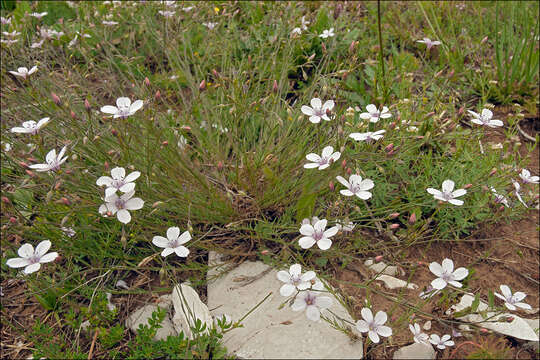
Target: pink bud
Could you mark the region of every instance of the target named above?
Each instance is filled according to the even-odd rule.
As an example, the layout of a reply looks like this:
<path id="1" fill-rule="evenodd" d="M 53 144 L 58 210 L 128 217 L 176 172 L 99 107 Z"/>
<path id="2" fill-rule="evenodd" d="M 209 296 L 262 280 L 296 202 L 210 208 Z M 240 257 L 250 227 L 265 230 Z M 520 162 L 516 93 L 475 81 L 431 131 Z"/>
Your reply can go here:
<path id="1" fill-rule="evenodd" d="M 274 80 L 273 83 L 273 92 L 278 92 L 278 84 L 276 80 Z"/>
<path id="2" fill-rule="evenodd" d="M 389 219 L 393 219 L 397 218 L 400 214 L 397 212 L 393 213 L 392 212 L 389 216 Z"/>
<path id="3" fill-rule="evenodd" d="M 107 211 L 106 214 L 107 216 L 111 217 L 112 216 L 112 212 L 111 211 Z"/>
<path id="4" fill-rule="evenodd" d="M 489 188 L 485 185 L 483 185 L 482 188 L 482 190 L 487 191 L 489 191 Z"/>
<path id="5" fill-rule="evenodd" d="M 394 129 L 396 126 L 396 122 L 392 122 L 389 126 L 390 129 Z"/>
<path id="6" fill-rule="evenodd" d="M 162 144 L 163 146 L 167 146 L 168 145 L 168 141 L 163 141 Z"/>
<path id="7" fill-rule="evenodd" d="M 427 117 L 435 115 L 435 112 L 429 112 L 431 113 L 426 114 Z"/>
<path id="8" fill-rule="evenodd" d="M 467 184 L 462 188 L 467 189 L 468 189 L 472 187 L 472 184 L 468 183 L 470 184 Z"/>
<path id="9" fill-rule="evenodd" d="M 90 111 L 91 107 L 89 101 L 86 99 L 85 98 L 84 105 L 86 110 L 89 111 Z"/>
<path id="10" fill-rule="evenodd" d="M 383 256 L 381 255 L 379 255 L 375 257 L 375 261 L 378 262 L 380 262 L 383 258 Z"/>
<path id="11" fill-rule="evenodd" d="M 53 100 L 53 102 L 57 105 L 61 105 L 61 101 L 59 97 L 53 92 L 51 92 L 51 96 Z"/>
<path id="12" fill-rule="evenodd" d="M 345 168 L 347 164 L 346 158 L 345 160 L 344 158 L 341 165 L 343 169 L 344 168 Z"/>
<path id="13" fill-rule="evenodd" d="M 350 52 L 348 53 L 353 53 L 355 49 L 356 45 L 356 42 L 353 40 L 350 45 L 348 51 Z"/>
<path id="14" fill-rule="evenodd" d="M 396 223 L 397 224 L 394 224 L 390 225 L 390 229 L 394 230 L 395 229 L 399 228 L 400 225 Z"/>
<path id="15" fill-rule="evenodd" d="M 392 150 L 388 152 L 387 155 L 390 156 L 394 155 L 395 154 L 395 150 Z"/>
<path id="16" fill-rule="evenodd" d="M 385 151 L 389 152 L 393 150 L 394 146 L 394 144 L 392 143 L 390 144 L 385 147 Z"/>
<path id="17" fill-rule="evenodd" d="M 452 77 L 454 74 L 454 69 L 453 69 L 448 73 L 448 77 Z"/>
<path id="18" fill-rule="evenodd" d="M 72 119 L 76 119 L 76 114 L 72 111 L 70 111 L 70 115 Z"/>
<path id="19" fill-rule="evenodd" d="M 199 89 L 200 91 L 204 91 L 206 88 L 206 81 L 204 80 L 202 80 L 199 85 Z"/>
<path id="20" fill-rule="evenodd" d="M 71 203 L 69 199 L 65 197 L 62 197 L 61 199 L 62 203 L 64 203 L 66 205 L 70 205 Z"/>
<path id="21" fill-rule="evenodd" d="M 222 161 L 219 161 L 217 167 L 219 171 L 223 170 L 223 168 L 224 166 Z"/>
<path id="22" fill-rule="evenodd" d="M 408 221 L 410 224 L 414 224 L 416 221 L 417 220 L 416 215 L 415 213 L 412 213 L 408 220 Z"/>
<path id="23" fill-rule="evenodd" d="M 462 115 L 464 112 L 464 107 L 461 107 L 458 111 L 458 115 Z"/>
<path id="24" fill-rule="evenodd" d="M 351 175 L 352 171 L 350 168 L 347 168 L 346 173 L 349 175 Z"/>
<path id="25" fill-rule="evenodd" d="M 17 221 L 18 220 L 14 217 L 10 217 L 9 221 L 11 222 L 9 223 L 15 224 Z"/>
<path id="26" fill-rule="evenodd" d="M 510 316 L 508 316 L 506 320 L 508 321 L 506 322 L 510 322 L 509 323 L 513 321 L 514 319 L 514 317 Z"/>
<path id="27" fill-rule="evenodd" d="M 72 170 L 65 170 L 65 173 L 68 175 L 72 174 Z"/>
<path id="28" fill-rule="evenodd" d="M 486 36 L 481 40 L 481 44 L 483 44 L 488 40 L 488 36 Z"/>
<path id="29" fill-rule="evenodd" d="M 33 177 L 34 175 L 35 174 L 31 171 L 27 169 L 27 170 L 24 171 L 30 176 Z"/>
<path id="30" fill-rule="evenodd" d="M 20 165 L 23 167 L 28 167 L 28 164 L 24 162 L 20 161 L 22 162 L 19 162 L 19 166 Z"/>
<path id="31" fill-rule="evenodd" d="M 417 261 L 417 264 L 420 266 L 424 265 L 424 262 L 420 261 Z"/>
<path id="32" fill-rule="evenodd" d="M 219 77 L 219 73 L 214 69 L 212 69 L 212 73 L 215 78 L 218 78 Z"/>
<path id="33" fill-rule="evenodd" d="M 327 53 L 327 49 L 325 44 L 323 41 L 321 44 L 323 54 L 326 54 Z"/>
<path id="34" fill-rule="evenodd" d="M 269 252 L 269 250 L 262 250 L 261 253 L 261 255 L 267 255 Z"/>
<path id="35" fill-rule="evenodd" d="M 150 85 L 150 81 L 147 76 L 146 78 L 145 76 L 144 83 L 146 86 L 150 86 L 151 84 Z"/>
<path id="36" fill-rule="evenodd" d="M 333 190 L 334 192 L 335 188 L 333 181 L 330 181 L 329 183 L 329 187 L 332 192 Z"/>
<path id="37" fill-rule="evenodd" d="M 416 136 L 416 139 L 420 139 L 419 140 L 424 138 L 424 136 Z"/>
<path id="38" fill-rule="evenodd" d="M 107 172 L 109 169 L 109 163 L 106 161 L 105 160 L 104 167 Z"/>
<path id="39" fill-rule="evenodd" d="M 490 171 L 489 176 L 495 175 L 494 174 L 498 171 L 496 170 L 498 169 L 494 168 Z"/>
<path id="40" fill-rule="evenodd" d="M 160 100 L 161 99 L 161 95 L 160 90 L 157 90 L 155 94 L 155 98 L 156 100 Z"/>
<path id="41" fill-rule="evenodd" d="M 499 208 L 499 211 L 503 211 L 505 208 L 504 204 L 503 206 L 502 204 Z"/>
<path id="42" fill-rule="evenodd" d="M 483 333 L 487 333 L 490 331 L 486 330 L 488 329 L 482 328 L 479 330 Z"/>
<path id="43" fill-rule="evenodd" d="M 61 180 L 57 182 L 54 187 L 55 190 L 58 190 L 62 184 L 62 181 Z"/>
<path id="44" fill-rule="evenodd" d="M 8 198 L 4 196 L 1 197 L 2 202 L 4 202 L 6 204 L 10 204 L 10 202 L 9 198 Z"/>
<path id="45" fill-rule="evenodd" d="M 112 135 L 114 136 L 118 136 L 118 131 L 117 130 L 113 128 L 111 131 Z"/>
<path id="46" fill-rule="evenodd" d="M 181 127 L 181 129 L 189 132 L 190 130 L 191 132 L 191 128 L 192 127 L 188 126 L 185 125 Z"/>

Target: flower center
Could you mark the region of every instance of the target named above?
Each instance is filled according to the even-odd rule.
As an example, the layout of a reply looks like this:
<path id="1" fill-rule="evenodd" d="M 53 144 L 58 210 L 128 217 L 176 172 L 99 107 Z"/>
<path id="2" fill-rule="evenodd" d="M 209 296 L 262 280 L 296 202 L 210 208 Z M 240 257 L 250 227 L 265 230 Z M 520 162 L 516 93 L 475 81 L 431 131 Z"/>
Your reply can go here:
<path id="1" fill-rule="evenodd" d="M 323 235 L 323 231 L 315 231 L 312 236 L 316 241 L 320 241 L 318 240 L 322 239 Z"/>
<path id="2" fill-rule="evenodd" d="M 125 201 L 120 198 L 119 198 L 115 201 L 115 205 L 117 209 L 124 209 L 125 205 Z"/>
<path id="3" fill-rule="evenodd" d="M 441 278 L 445 281 L 447 282 L 452 281 L 452 274 L 445 272 L 444 271 Z"/>
<path id="4" fill-rule="evenodd" d="M 118 180 L 113 180 L 111 184 L 112 186 L 113 187 L 118 189 L 124 185 L 125 185 L 124 181 L 121 179 L 116 179 Z"/>
<path id="5" fill-rule="evenodd" d="M 316 297 L 310 293 L 308 293 L 305 298 L 305 301 L 307 305 L 313 305 L 315 301 Z"/>
<path id="6" fill-rule="evenodd" d="M 442 197 L 447 201 L 453 199 L 453 196 L 451 192 L 442 192 Z"/>

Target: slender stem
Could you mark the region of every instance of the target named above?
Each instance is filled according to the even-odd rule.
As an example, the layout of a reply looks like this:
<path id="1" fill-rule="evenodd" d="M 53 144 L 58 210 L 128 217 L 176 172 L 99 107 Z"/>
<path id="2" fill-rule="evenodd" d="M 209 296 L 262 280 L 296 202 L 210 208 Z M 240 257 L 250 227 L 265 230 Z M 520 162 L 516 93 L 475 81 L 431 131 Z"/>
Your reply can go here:
<path id="1" fill-rule="evenodd" d="M 377 0 L 377 17 L 378 27 L 379 49 L 379 60 L 381 69 L 382 81 L 382 103 L 380 106 L 381 110 L 383 105 L 386 101 L 387 93 L 386 89 L 385 70 L 383 54 L 382 32 L 381 29 L 381 11 L 380 0 Z"/>

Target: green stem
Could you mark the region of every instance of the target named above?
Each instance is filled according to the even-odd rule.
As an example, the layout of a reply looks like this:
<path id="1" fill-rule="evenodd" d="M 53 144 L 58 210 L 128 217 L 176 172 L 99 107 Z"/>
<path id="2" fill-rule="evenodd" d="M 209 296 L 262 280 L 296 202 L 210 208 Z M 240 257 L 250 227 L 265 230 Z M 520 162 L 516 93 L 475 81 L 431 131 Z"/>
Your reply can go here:
<path id="1" fill-rule="evenodd" d="M 382 32 L 381 27 L 381 11 L 380 0 L 377 0 L 377 17 L 378 27 L 379 49 L 379 59 L 381 71 L 382 79 L 382 103 L 380 106 L 380 110 L 382 110 L 382 104 L 386 103 L 387 93 L 385 75 L 385 70 L 383 54 Z"/>

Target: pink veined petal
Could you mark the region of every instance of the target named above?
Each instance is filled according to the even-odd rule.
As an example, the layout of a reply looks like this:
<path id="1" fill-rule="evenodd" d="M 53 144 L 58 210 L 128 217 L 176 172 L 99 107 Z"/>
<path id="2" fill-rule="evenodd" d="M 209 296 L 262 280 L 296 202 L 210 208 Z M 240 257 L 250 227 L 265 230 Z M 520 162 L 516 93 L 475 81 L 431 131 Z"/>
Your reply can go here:
<path id="1" fill-rule="evenodd" d="M 356 193 L 356 196 L 361 199 L 366 200 L 372 197 L 372 193 L 365 191 L 360 191 Z"/>
<path id="2" fill-rule="evenodd" d="M 455 184 L 452 180 L 446 179 L 448 180 L 444 180 L 442 184 L 442 192 L 449 193 L 453 191 Z"/>
<path id="3" fill-rule="evenodd" d="M 373 316 L 371 310 L 368 308 L 364 308 L 361 310 L 361 314 L 364 320 L 368 323 L 372 323 L 373 321 Z"/>
<path id="4" fill-rule="evenodd" d="M 436 262 L 432 262 L 429 266 L 430 271 L 438 277 L 441 277 L 443 273 L 443 269 L 441 265 L 440 264 Z"/>
<path id="5" fill-rule="evenodd" d="M 111 170 L 111 174 L 112 178 L 116 180 L 120 180 L 124 179 L 125 175 L 125 169 L 121 167 L 116 167 Z"/>
<path id="6" fill-rule="evenodd" d="M 311 153 L 307 155 L 306 154 L 306 159 L 312 162 L 319 163 L 321 160 L 321 156 L 315 153 Z"/>
<path id="7" fill-rule="evenodd" d="M 144 104 L 142 100 L 137 100 L 132 104 L 131 105 L 129 109 L 130 113 L 134 113 L 143 107 L 143 103 Z"/>
<path id="8" fill-rule="evenodd" d="M 314 271 L 307 271 L 306 273 L 301 276 L 301 281 L 304 282 L 308 282 L 316 277 L 316 275 Z"/>
<path id="9" fill-rule="evenodd" d="M 314 116 L 310 116 L 309 121 L 313 123 L 320 123 L 321 117 L 316 115 L 312 115 Z"/>
<path id="10" fill-rule="evenodd" d="M 451 273 L 454 271 L 454 264 L 452 260 L 448 258 L 445 258 L 442 262 L 442 266 L 444 272 Z"/>
<path id="11" fill-rule="evenodd" d="M 346 180 L 341 176 L 337 176 L 336 178 L 338 181 L 339 182 L 346 187 L 349 188 L 350 186 L 349 182 Z"/>
<path id="12" fill-rule="evenodd" d="M 180 246 L 174 249 L 174 250 L 177 256 L 182 257 L 187 257 L 189 254 L 189 249 L 183 246 Z"/>
<path id="13" fill-rule="evenodd" d="M 131 182 L 129 182 L 120 187 L 120 191 L 125 193 L 128 192 L 133 191 L 135 188 L 135 183 Z"/>
<path id="14" fill-rule="evenodd" d="M 457 269 L 452 273 L 454 280 L 458 280 L 458 281 L 462 280 L 467 277 L 469 273 L 468 269 L 464 268 L 465 267 L 461 267 Z"/>
<path id="15" fill-rule="evenodd" d="M 431 286 L 436 289 L 441 290 L 447 286 L 447 282 L 439 277 L 431 282 Z"/>
<path id="16" fill-rule="evenodd" d="M 30 264 L 30 262 L 28 259 L 24 258 L 12 258 L 7 260 L 6 265 L 13 268 L 17 268 L 24 267 Z"/>
<path id="17" fill-rule="evenodd" d="M 323 238 L 318 241 L 317 242 L 318 247 L 322 250 L 327 250 L 331 247 L 332 243 L 331 239 Z"/>
<path id="18" fill-rule="evenodd" d="M 152 243 L 157 246 L 163 248 L 167 247 L 169 243 L 169 240 L 161 236 L 154 236 L 152 240 Z"/>
<path id="19" fill-rule="evenodd" d="M 307 169 L 311 169 L 319 167 L 319 163 L 305 163 L 303 167 Z"/>
<path id="20" fill-rule="evenodd" d="M 447 201 L 449 202 L 449 203 L 454 205 L 459 206 L 463 205 L 465 203 L 461 200 L 455 199 L 451 199 Z"/>
<path id="21" fill-rule="evenodd" d="M 42 241 L 36 246 L 35 251 L 35 255 L 37 255 L 39 257 L 45 255 L 50 248 L 51 247 L 51 243 L 49 240 L 46 240 Z"/>
<path id="22" fill-rule="evenodd" d="M 383 311 L 378 311 L 375 316 L 374 321 L 376 325 L 383 325 L 387 320 L 387 314 Z"/>
<path id="23" fill-rule="evenodd" d="M 54 261 L 58 256 L 58 253 L 56 252 L 52 252 L 50 253 L 45 255 L 40 258 L 39 262 L 42 263 L 46 263 Z"/>
<path id="24" fill-rule="evenodd" d="M 174 249 L 170 248 L 166 248 L 161 252 L 161 256 L 164 257 L 165 257 L 173 253 L 174 253 Z"/>
<path id="25" fill-rule="evenodd" d="M 301 112 L 306 115 L 310 116 L 314 115 L 314 112 L 312 108 L 308 106 L 304 105 L 301 108 Z"/>
<path id="26" fill-rule="evenodd" d="M 382 336 L 387 337 L 391 336 L 392 334 L 392 330 L 390 327 L 386 326 L 379 326 L 377 330 L 377 333 Z"/>
<path id="27" fill-rule="evenodd" d="M 167 234 L 167 238 L 171 241 L 173 241 L 177 240 L 180 234 L 180 229 L 177 227 L 169 227 L 166 234 Z"/>
<path id="28" fill-rule="evenodd" d="M 326 219 L 322 219 L 318 221 L 317 221 L 314 226 L 313 226 L 316 232 L 323 232 L 325 229 L 327 225 L 327 221 Z"/>
<path id="29" fill-rule="evenodd" d="M 41 265 L 38 261 L 37 263 L 31 264 L 25 267 L 24 272 L 25 274 L 29 274 L 38 271 L 41 267 Z"/>
<path id="30" fill-rule="evenodd" d="M 18 250 L 18 255 L 23 258 L 28 258 L 33 256 L 34 254 L 34 248 L 31 244 L 25 243 L 27 244 L 23 244 Z"/>
<path id="31" fill-rule="evenodd" d="M 291 277 L 289 273 L 287 271 L 283 270 L 279 271 L 278 271 L 276 275 L 278 280 L 282 281 L 280 282 L 288 283 L 291 281 Z"/>
<path id="32" fill-rule="evenodd" d="M 131 216 L 128 210 L 124 209 L 122 209 L 118 211 L 116 215 L 117 215 L 117 219 L 121 222 L 125 224 L 129 223 L 131 220 Z"/>
<path id="33" fill-rule="evenodd" d="M 453 280 L 448 282 L 450 283 L 449 284 L 455 287 L 460 288 L 463 286 L 460 282 Z"/>
<path id="34" fill-rule="evenodd" d="M 325 296 L 317 296 L 314 302 L 315 305 L 321 309 L 326 309 L 332 306 L 333 302 L 332 298 Z"/>
<path id="35" fill-rule="evenodd" d="M 114 106 L 110 105 L 106 105 L 102 107 L 101 107 L 100 111 L 107 114 L 116 114 L 118 112 L 118 108 Z"/>
<path id="36" fill-rule="evenodd" d="M 301 248 L 306 249 L 310 248 L 314 245 L 316 241 L 311 237 L 301 237 L 303 238 L 299 239 L 299 244 Z"/>
<path id="37" fill-rule="evenodd" d="M 378 334 L 374 331 L 370 330 L 368 333 L 369 338 L 370 338 L 373 343 L 379 343 L 380 339 Z"/>
<path id="38" fill-rule="evenodd" d="M 364 320 L 358 320 L 356 323 L 356 327 L 358 331 L 363 332 L 361 333 L 367 332 L 369 331 L 369 327 L 366 321 Z"/>
<path id="39" fill-rule="evenodd" d="M 335 104 L 333 100 L 328 100 L 323 104 L 322 109 L 323 111 L 328 110 L 332 110 L 334 108 Z"/>
<path id="40" fill-rule="evenodd" d="M 191 240 L 191 236 L 189 232 L 190 231 L 186 231 L 182 233 L 178 239 L 179 244 L 184 244 Z"/>
<path id="41" fill-rule="evenodd" d="M 100 186 L 107 185 L 105 186 L 110 186 L 113 180 L 113 179 L 107 176 L 102 176 L 96 180 L 96 185 Z"/>
<path id="42" fill-rule="evenodd" d="M 283 296 L 287 297 L 292 295 L 295 292 L 296 288 L 294 285 L 290 284 L 286 283 L 288 284 L 284 284 L 280 289 L 280 295 Z"/>
<path id="43" fill-rule="evenodd" d="M 519 302 L 514 304 L 515 306 L 523 309 L 531 310 L 533 308 L 530 305 L 522 302 Z"/>
<path id="44" fill-rule="evenodd" d="M 292 266 L 291 264 L 289 271 L 290 275 L 295 276 L 300 276 L 301 272 L 301 265 L 299 264 L 293 264 Z"/>
<path id="45" fill-rule="evenodd" d="M 310 224 L 303 224 L 300 229 L 299 231 L 302 235 L 306 236 L 310 236 L 313 235 L 314 231 L 315 231 L 312 225 Z"/>
<path id="46" fill-rule="evenodd" d="M 328 238 L 333 236 L 337 234 L 339 230 L 339 228 L 338 226 L 334 226 L 334 227 L 327 229 L 329 230 L 324 231 L 324 237 Z"/>
<path id="47" fill-rule="evenodd" d="M 345 190 L 340 190 L 340 193 L 345 196 L 352 196 L 355 194 L 353 193 L 349 190 L 347 189 L 343 189 Z"/>
<path id="48" fill-rule="evenodd" d="M 374 182 L 370 179 L 366 179 L 362 181 L 360 185 L 360 189 L 363 191 L 366 191 L 372 189 L 374 186 Z"/>
<path id="49" fill-rule="evenodd" d="M 305 298 L 301 296 L 303 295 L 301 294 L 297 296 L 297 297 L 291 306 L 291 309 L 294 311 L 301 311 L 305 309 L 307 305 L 304 299 Z"/>
<path id="50" fill-rule="evenodd" d="M 132 182 L 136 180 L 142 174 L 138 171 L 134 171 L 132 172 L 124 178 L 124 181 L 127 182 Z"/>
<path id="51" fill-rule="evenodd" d="M 311 105 L 314 110 L 317 109 L 321 109 L 322 107 L 322 103 L 321 99 L 317 98 L 313 98 L 310 102 Z"/>
<path id="52" fill-rule="evenodd" d="M 306 310 L 306 314 L 307 318 L 313 321 L 319 321 L 320 319 L 320 312 L 318 308 L 316 306 L 312 305 L 308 305 Z"/>
<path id="53" fill-rule="evenodd" d="M 131 100 L 129 98 L 125 97 L 121 97 L 117 99 L 116 104 L 118 108 L 129 108 L 131 104 Z"/>
<path id="54" fill-rule="evenodd" d="M 366 110 L 371 114 L 379 112 L 378 111 L 377 107 L 373 104 L 370 104 L 366 106 Z"/>
<path id="55" fill-rule="evenodd" d="M 140 209 L 144 206 L 144 202 L 142 199 L 138 198 L 132 198 L 125 203 L 125 208 L 128 210 L 136 210 Z"/>
<path id="56" fill-rule="evenodd" d="M 513 297 L 515 301 L 519 301 L 518 302 L 524 299 L 527 295 L 525 293 L 521 292 L 517 291 L 519 292 L 514 293 Z"/>

